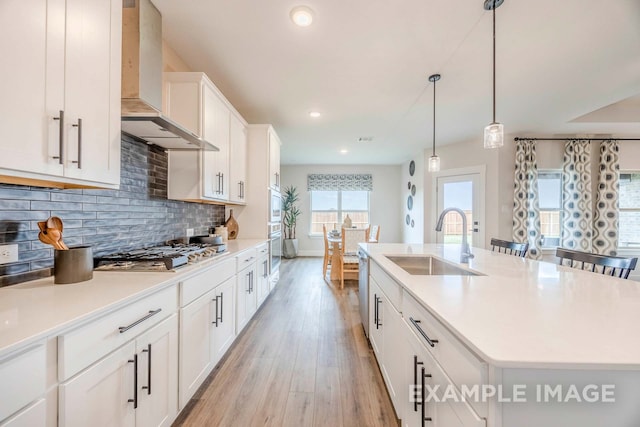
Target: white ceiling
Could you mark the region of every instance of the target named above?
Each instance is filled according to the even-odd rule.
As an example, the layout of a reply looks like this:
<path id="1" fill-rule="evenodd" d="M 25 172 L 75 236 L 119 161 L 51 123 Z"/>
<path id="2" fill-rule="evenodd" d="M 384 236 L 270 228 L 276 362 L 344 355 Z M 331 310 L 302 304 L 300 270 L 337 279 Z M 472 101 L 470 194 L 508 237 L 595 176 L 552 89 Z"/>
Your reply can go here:
<path id="1" fill-rule="evenodd" d="M 282 164 L 398 164 L 431 145 L 433 89 L 427 78 L 435 72 L 443 75 L 437 86 L 437 145 L 482 138 L 483 127 L 491 121 L 491 13 L 483 9 L 483 0 L 296 0 L 152 0 L 162 13 L 165 39 L 194 70 L 205 71 L 249 123 L 272 123 L 282 139 Z M 505 125 L 505 133 L 521 135 L 590 134 L 640 135 L 640 2 L 636 0 L 507 0 L 497 11 L 497 120 Z M 289 18 L 289 10 L 300 3 L 310 6 L 316 14 L 312 27 L 296 28 Z M 308 114 L 312 109 L 323 113 L 320 119 L 311 119 Z M 358 137 L 374 137 L 373 142 L 358 142 Z"/>

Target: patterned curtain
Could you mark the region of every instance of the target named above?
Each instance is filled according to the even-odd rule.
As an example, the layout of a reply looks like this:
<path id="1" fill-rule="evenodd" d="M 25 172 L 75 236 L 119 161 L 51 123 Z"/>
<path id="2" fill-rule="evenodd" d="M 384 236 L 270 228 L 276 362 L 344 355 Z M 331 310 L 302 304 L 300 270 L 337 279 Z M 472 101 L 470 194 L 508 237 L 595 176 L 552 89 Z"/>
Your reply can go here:
<path id="1" fill-rule="evenodd" d="M 339 190 L 348 191 L 373 191 L 372 174 L 308 174 L 308 191 L 335 191 Z"/>
<path id="2" fill-rule="evenodd" d="M 563 206 L 562 219 L 562 230 L 561 247 L 587 252 L 591 252 L 592 248 L 593 230 L 592 201 L 591 175 L 591 163 L 590 159 L 591 149 L 590 142 L 585 140 L 570 140 L 565 143 L 563 174 L 563 183 L 562 202 Z"/>
<path id="3" fill-rule="evenodd" d="M 531 140 L 518 140 L 516 147 L 515 180 L 514 193 L 513 239 L 520 243 L 529 242 L 528 258 L 539 259 L 541 255 L 541 240 L 538 186 L 538 177 L 535 142 Z"/>
<path id="4" fill-rule="evenodd" d="M 600 149 L 598 187 L 596 197 L 596 204 L 594 222 L 594 226 L 593 249 L 595 253 L 614 256 L 617 254 L 618 235 L 619 177 L 619 146 L 618 141 L 601 141 Z"/>

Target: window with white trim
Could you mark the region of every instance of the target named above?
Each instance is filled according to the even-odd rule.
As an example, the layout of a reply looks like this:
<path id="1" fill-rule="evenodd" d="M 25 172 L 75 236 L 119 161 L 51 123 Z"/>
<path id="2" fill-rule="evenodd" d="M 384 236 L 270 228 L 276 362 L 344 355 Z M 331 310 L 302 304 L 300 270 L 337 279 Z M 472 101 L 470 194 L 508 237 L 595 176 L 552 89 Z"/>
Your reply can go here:
<path id="1" fill-rule="evenodd" d="M 369 222 L 369 191 L 334 190 L 328 191 L 310 190 L 311 210 L 310 235 L 321 235 L 323 223 L 328 228 L 326 230 L 339 229 L 348 214 L 353 227 L 364 228 Z"/>
<path id="2" fill-rule="evenodd" d="M 542 243 L 542 248 L 554 248 L 560 246 L 561 230 L 562 200 L 562 171 L 549 171 L 539 171 L 538 176 L 538 183 L 539 203 Z"/>
<path id="3" fill-rule="evenodd" d="M 618 245 L 620 249 L 629 248 L 640 248 L 640 171 L 621 171 L 619 177 L 619 241 Z"/>

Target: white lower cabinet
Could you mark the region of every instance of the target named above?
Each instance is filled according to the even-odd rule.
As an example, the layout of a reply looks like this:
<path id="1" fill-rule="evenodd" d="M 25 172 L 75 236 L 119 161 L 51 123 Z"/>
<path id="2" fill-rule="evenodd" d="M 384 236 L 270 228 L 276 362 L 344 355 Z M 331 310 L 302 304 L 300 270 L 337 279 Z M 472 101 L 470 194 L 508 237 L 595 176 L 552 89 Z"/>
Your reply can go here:
<path id="1" fill-rule="evenodd" d="M 0 423 L 7 418 L 21 410 L 44 395 L 46 387 L 46 349 L 44 345 L 38 345 L 19 353 L 0 360 Z M 27 415 L 23 413 L 18 418 Z M 44 423 L 32 425 L 44 425 Z M 17 419 L 10 422 L 17 422 Z M 34 417 L 31 415 L 26 418 Z"/>
<path id="2" fill-rule="evenodd" d="M 236 325 L 236 333 L 239 333 L 246 325 L 256 311 L 257 309 L 256 282 L 256 263 L 252 263 L 237 273 L 237 302 Z"/>
<path id="3" fill-rule="evenodd" d="M 258 259 L 257 264 L 256 278 L 257 298 L 257 307 L 261 306 L 270 292 L 269 265 L 269 260 L 267 256 L 265 256 Z"/>
<path id="4" fill-rule="evenodd" d="M 177 317 L 175 314 L 132 341 L 124 345 L 71 379 L 59 385 L 60 402 L 59 425 L 67 427 L 154 426 L 170 426 L 177 414 Z"/>
<path id="5" fill-rule="evenodd" d="M 45 399 L 40 399 L 23 410 L 3 422 L 0 422 L 0 427 L 25 427 L 46 426 L 46 419 L 47 403 Z"/>

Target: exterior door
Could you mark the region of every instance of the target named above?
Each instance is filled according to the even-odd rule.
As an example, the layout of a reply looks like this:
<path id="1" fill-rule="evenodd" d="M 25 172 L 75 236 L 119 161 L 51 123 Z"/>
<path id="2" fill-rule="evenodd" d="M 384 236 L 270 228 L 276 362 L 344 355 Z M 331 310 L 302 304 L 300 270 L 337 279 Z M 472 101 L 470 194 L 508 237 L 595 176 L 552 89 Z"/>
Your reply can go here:
<path id="1" fill-rule="evenodd" d="M 459 214 L 450 211 L 445 217 L 442 232 L 436 233 L 436 243 L 462 243 L 462 232 L 467 232 L 469 246 L 484 248 L 485 243 L 484 226 L 484 196 L 483 181 L 480 173 L 463 174 L 437 177 L 437 205 L 435 221 L 444 209 L 452 207 L 458 208 L 465 212 L 467 221 L 467 230 L 463 230 L 462 220 Z"/>

